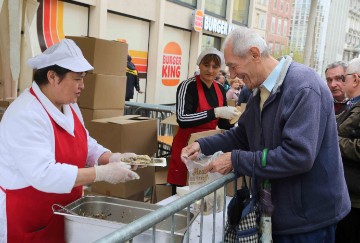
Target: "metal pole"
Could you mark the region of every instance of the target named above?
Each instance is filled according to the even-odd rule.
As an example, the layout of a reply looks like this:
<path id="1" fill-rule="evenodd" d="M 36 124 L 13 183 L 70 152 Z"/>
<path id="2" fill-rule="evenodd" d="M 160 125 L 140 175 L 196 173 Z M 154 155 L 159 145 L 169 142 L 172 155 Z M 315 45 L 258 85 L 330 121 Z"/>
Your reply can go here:
<path id="1" fill-rule="evenodd" d="M 314 38 L 313 38 L 315 30 L 315 23 L 317 11 L 318 0 L 311 0 L 310 11 L 309 17 L 307 30 L 306 39 L 304 50 L 304 64 L 308 66 L 310 66 L 310 62 L 311 54 L 313 50 L 312 47 L 313 47 L 312 43 Z"/>

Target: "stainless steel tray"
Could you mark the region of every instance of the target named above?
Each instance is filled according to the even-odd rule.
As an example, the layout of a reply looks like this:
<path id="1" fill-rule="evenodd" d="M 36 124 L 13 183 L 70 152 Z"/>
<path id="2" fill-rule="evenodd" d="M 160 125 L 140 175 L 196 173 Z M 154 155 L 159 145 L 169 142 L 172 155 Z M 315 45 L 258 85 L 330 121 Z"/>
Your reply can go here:
<path id="1" fill-rule="evenodd" d="M 85 196 L 64 207 L 74 212 L 79 215 L 72 214 L 63 209 L 55 210 L 54 213 L 65 216 L 65 222 L 66 238 L 67 242 L 93 242 L 111 233 L 129 223 L 163 206 L 146 203 L 104 196 Z M 174 242 L 182 242 L 183 238 L 186 233 L 186 211 L 184 210 L 175 214 L 174 235 Z M 169 218 L 156 225 L 156 242 L 170 242 L 171 236 L 171 218 Z M 152 229 L 151 229 L 132 239 L 134 243 L 139 242 L 151 242 L 152 238 Z M 196 212 L 190 212 L 190 226 L 196 216 Z M 105 219 L 93 218 L 100 215 Z"/>

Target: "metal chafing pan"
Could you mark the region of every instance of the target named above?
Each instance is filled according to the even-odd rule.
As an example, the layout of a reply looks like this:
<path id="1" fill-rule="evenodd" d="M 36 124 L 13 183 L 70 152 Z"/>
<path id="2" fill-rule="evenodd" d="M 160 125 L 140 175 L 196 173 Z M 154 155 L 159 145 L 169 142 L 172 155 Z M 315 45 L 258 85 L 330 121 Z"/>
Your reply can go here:
<path id="1" fill-rule="evenodd" d="M 64 209 L 54 210 L 55 214 L 63 215 L 65 219 L 66 238 L 67 242 L 93 242 L 113 232 L 127 224 L 163 206 L 146 203 L 110 197 L 104 196 L 85 196 L 64 207 Z M 187 219 L 185 210 L 175 213 L 174 222 L 174 242 L 182 242 L 186 233 Z M 171 218 L 169 218 L 156 225 L 156 242 L 170 242 L 171 236 Z M 152 238 L 152 228 L 133 238 L 133 243 L 140 242 L 151 242 Z M 195 212 L 190 212 L 190 226 L 195 218 Z"/>

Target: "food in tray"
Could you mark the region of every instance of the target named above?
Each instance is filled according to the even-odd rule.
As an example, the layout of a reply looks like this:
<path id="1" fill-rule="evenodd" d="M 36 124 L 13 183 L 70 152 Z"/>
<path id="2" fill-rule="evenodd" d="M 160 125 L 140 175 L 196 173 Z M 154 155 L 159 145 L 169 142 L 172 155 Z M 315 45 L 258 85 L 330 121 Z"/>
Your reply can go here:
<path id="1" fill-rule="evenodd" d="M 149 164 L 154 163 L 152 159 L 147 155 L 138 155 L 136 156 L 122 159 L 122 161 L 127 163 L 134 164 Z"/>
<path id="2" fill-rule="evenodd" d="M 109 209 L 106 209 L 107 212 L 103 212 L 95 213 L 85 212 L 80 209 L 79 214 L 80 216 L 93 218 L 100 219 L 106 219 L 110 216 L 113 215 L 111 214 Z"/>
<path id="3" fill-rule="evenodd" d="M 157 166 L 166 167 L 166 159 L 164 158 L 155 158 L 151 157 L 151 158 L 147 155 L 138 155 L 136 156 L 124 159 L 122 159 L 122 162 L 127 163 L 131 165 L 148 166 Z"/>

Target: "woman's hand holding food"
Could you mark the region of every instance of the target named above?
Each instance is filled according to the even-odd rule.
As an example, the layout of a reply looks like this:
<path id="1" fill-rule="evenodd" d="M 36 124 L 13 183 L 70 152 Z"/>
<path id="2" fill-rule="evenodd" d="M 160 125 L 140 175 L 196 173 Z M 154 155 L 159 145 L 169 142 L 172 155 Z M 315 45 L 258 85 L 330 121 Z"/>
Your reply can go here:
<path id="1" fill-rule="evenodd" d="M 95 182 L 99 181 L 103 181 L 115 184 L 132 180 L 140 178 L 138 174 L 124 167 L 124 163 L 120 162 L 113 162 L 108 164 L 99 166 L 95 166 L 95 170 L 96 174 Z"/>
<path id="2" fill-rule="evenodd" d="M 113 163 L 116 162 L 121 163 L 124 167 L 125 168 L 135 170 L 139 167 L 136 165 L 130 165 L 127 163 L 122 162 L 125 161 L 127 159 L 132 158 L 138 156 L 134 153 L 112 153 L 110 157 L 109 158 L 109 163 Z"/>

